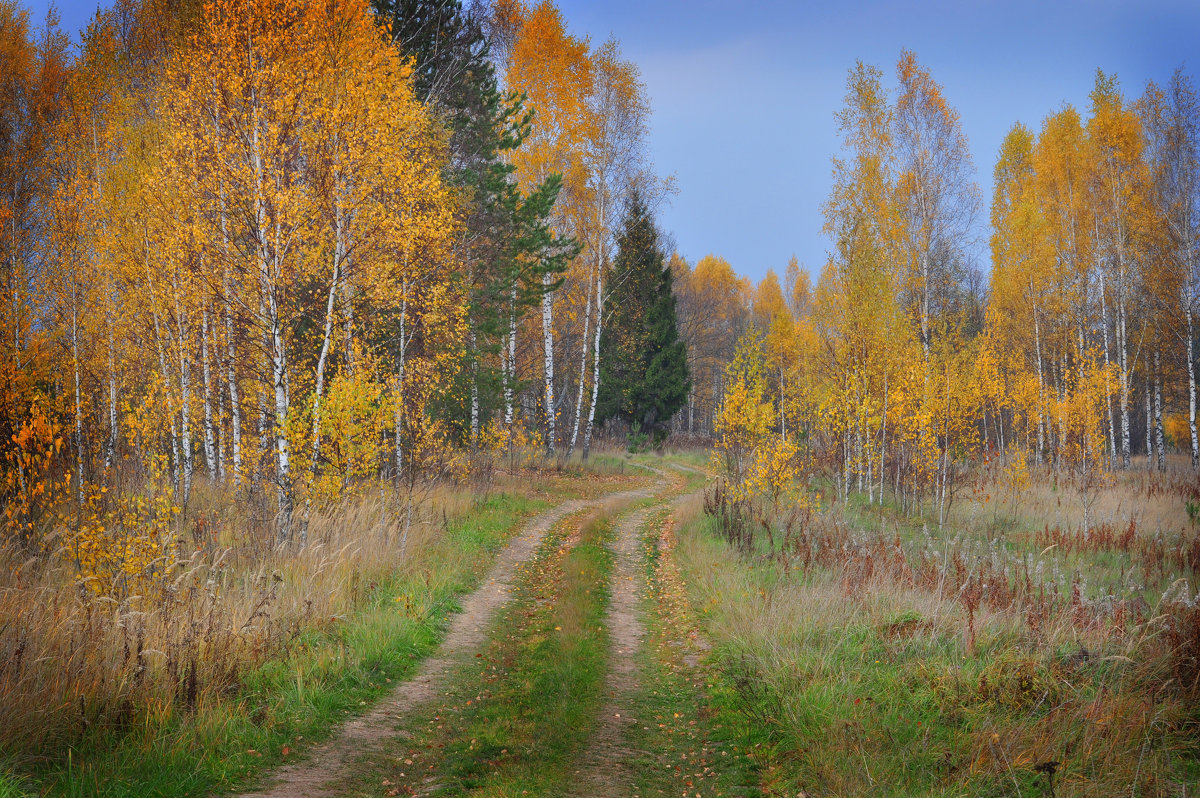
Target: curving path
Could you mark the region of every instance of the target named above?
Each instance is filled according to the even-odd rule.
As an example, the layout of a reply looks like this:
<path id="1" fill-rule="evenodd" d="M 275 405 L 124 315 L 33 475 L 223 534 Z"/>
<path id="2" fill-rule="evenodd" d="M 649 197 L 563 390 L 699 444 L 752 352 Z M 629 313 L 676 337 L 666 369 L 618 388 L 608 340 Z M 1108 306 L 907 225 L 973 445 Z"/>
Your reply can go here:
<path id="1" fill-rule="evenodd" d="M 483 645 L 490 622 L 509 599 L 517 567 L 531 557 L 548 531 L 563 518 L 592 506 L 650 496 L 650 489 L 637 489 L 607 495 L 593 500 L 570 500 L 530 520 L 522 532 L 502 550 L 480 587 L 462 601 L 462 611 L 453 618 L 445 638 L 431 656 L 425 660 L 411 679 L 399 685 L 366 714 L 348 722 L 333 738 L 311 749 L 306 759 L 280 768 L 271 777 L 269 786 L 257 792 L 245 793 L 240 798 L 296 798 L 334 795 L 334 787 L 348 776 L 347 767 L 350 761 L 380 748 L 385 741 L 395 736 L 397 723 L 419 712 L 446 688 L 448 676 L 454 667 Z"/>

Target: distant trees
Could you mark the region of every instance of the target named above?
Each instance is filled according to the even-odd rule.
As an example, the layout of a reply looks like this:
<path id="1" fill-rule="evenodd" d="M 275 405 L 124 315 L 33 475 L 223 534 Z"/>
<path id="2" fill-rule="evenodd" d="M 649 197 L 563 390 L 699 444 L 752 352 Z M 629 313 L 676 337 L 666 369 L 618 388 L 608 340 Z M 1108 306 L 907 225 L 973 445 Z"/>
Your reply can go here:
<path id="1" fill-rule="evenodd" d="M 1022 421 L 1009 431 L 1026 441 L 1037 459 L 1059 464 L 1077 461 L 1071 453 L 1085 451 L 1111 465 L 1128 467 L 1139 448 L 1156 467 L 1164 468 L 1170 397 L 1175 396 L 1174 438 L 1196 458 L 1194 410 L 1190 398 L 1196 377 L 1195 332 L 1191 322 L 1197 302 L 1197 259 L 1191 244 L 1196 231 L 1196 108 L 1191 80 L 1177 71 L 1167 92 L 1151 83 L 1136 103 L 1125 99 L 1114 76 L 1098 73 L 1087 121 L 1069 107 L 1047 118 L 1038 135 L 1019 125 L 1007 137 L 997 168 L 997 193 L 994 209 L 992 300 L 989 316 L 994 345 L 1012 400 L 1005 412 Z M 1088 450 L 1078 449 L 1084 429 L 1092 443 Z"/>
<path id="2" fill-rule="evenodd" d="M 750 326 L 750 282 L 737 276 L 728 260 L 709 254 L 692 265 L 676 253 L 669 258 L 677 304 L 677 319 L 680 335 L 686 346 L 690 388 L 686 405 L 676 420 L 676 429 L 687 434 L 712 435 L 714 419 L 725 387 L 725 367 L 732 359 L 739 339 Z"/>
<path id="3" fill-rule="evenodd" d="M 581 444 L 585 454 L 591 443 L 603 366 L 600 344 L 608 306 L 606 280 L 613 255 L 613 242 L 621 219 L 635 189 L 652 204 L 668 187 L 654 176 L 644 148 L 650 106 L 636 66 L 623 58 L 615 40 L 595 48 L 569 33 L 559 10 L 550 1 L 527 5 L 515 0 L 499 4 L 495 11 L 497 37 L 504 42 L 500 58 L 505 86 L 524 95 L 534 115 L 529 138 L 512 157 L 520 185 L 529 186 L 554 174 L 562 176 L 562 192 L 552 220 L 557 231 L 571 235 L 580 249 L 568 255 L 569 264 L 560 285 L 545 281 L 540 330 L 527 330 L 525 336 L 541 339 L 538 363 L 526 355 L 517 371 L 539 375 L 542 387 L 538 400 L 545 445 L 549 453 L 571 452 Z M 510 336 L 510 347 L 518 353 L 516 328 Z M 526 394 L 532 411 L 535 397 Z"/>
<path id="4" fill-rule="evenodd" d="M 1137 102 L 1125 99 L 1114 76 L 1098 73 L 1087 117 L 1067 106 L 1047 118 L 1038 133 L 1018 124 L 1007 134 L 997 160 L 992 208 L 990 293 L 985 298 L 971 259 L 980 202 L 965 137 L 940 87 L 910 52 L 898 59 L 894 100 L 879 69 L 861 63 L 849 72 L 845 105 L 838 115 L 844 146 L 834 161 L 834 185 L 824 210 L 832 251 L 814 289 L 796 264 L 789 264 L 784 287 L 770 271 L 756 289 L 720 299 L 727 313 L 747 313 L 742 343 L 717 392 L 717 453 L 740 452 L 737 480 L 786 454 L 793 474 L 816 462 L 835 482 L 842 497 L 854 489 L 877 501 L 889 490 L 903 508 L 930 508 L 943 519 L 969 461 L 1028 457 L 1087 486 L 1106 468 L 1130 466 L 1140 448 L 1150 466 L 1164 469 L 1169 439 L 1197 456 L 1195 415 L 1197 274 L 1197 105 L 1191 80 L 1178 72 L 1165 90 L 1151 84 Z M 703 336 L 690 325 L 707 287 L 679 264 L 681 329 L 689 343 L 693 374 L 702 375 Z M 775 439 L 797 448 L 780 450 L 762 428 L 766 410 L 774 414 Z M 707 308 L 699 316 L 716 321 L 722 313 Z"/>

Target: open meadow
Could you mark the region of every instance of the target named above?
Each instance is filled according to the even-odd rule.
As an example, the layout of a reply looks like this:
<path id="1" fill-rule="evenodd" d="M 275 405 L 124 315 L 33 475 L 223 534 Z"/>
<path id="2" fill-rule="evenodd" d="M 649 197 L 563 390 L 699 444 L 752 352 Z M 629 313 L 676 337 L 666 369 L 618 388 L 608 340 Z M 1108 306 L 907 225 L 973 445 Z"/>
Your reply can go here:
<path id="1" fill-rule="evenodd" d="M 1200 777 L 1200 580 L 1200 487 L 1185 464 L 1167 473 L 1123 472 L 1082 490 L 1078 482 L 1038 469 L 1013 486 L 1013 468 L 996 463 L 974 476 L 942 526 L 928 513 L 900 513 L 890 499 L 872 504 L 863 496 L 775 519 L 772 532 L 731 512 L 713 489 L 680 520 L 676 553 L 723 689 L 729 714 L 742 720 L 767 794 L 1183 796 L 1192 794 Z"/>

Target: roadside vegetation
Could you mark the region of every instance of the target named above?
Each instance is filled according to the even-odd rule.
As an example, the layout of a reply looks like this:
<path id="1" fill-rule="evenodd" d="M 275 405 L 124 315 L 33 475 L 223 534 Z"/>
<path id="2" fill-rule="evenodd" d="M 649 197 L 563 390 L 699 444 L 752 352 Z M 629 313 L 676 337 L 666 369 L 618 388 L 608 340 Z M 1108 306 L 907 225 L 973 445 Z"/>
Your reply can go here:
<path id="1" fill-rule="evenodd" d="M 1186 510 L 1197 489 L 1187 472 L 1119 473 L 1084 492 L 1070 479 L 1041 471 L 1016 493 L 1006 488 L 1002 468 L 983 471 L 941 527 L 931 515 L 907 514 L 858 496 L 803 514 L 772 518 L 773 533 L 736 515 L 720 490 L 709 490 L 705 508 L 680 519 L 677 553 L 683 580 L 709 641 L 718 684 L 730 685 L 745 743 L 754 753 L 766 794 L 855 795 L 1181 795 L 1200 779 L 1200 718 L 1196 717 L 1200 669 L 1200 618 L 1194 594 L 1200 562 L 1200 531 Z M 1094 526 L 1082 526 L 1086 501 Z"/>
<path id="2" fill-rule="evenodd" d="M 10 782 L 60 795 L 205 795 L 241 784 L 265 767 L 293 758 L 405 677 L 438 640 L 459 596 L 474 586 L 495 553 L 530 513 L 566 498 L 591 496 L 645 478 L 642 472 L 623 477 L 617 458 L 600 457 L 589 467 L 499 473 L 486 491 L 445 487 L 428 496 L 404 540 L 403 528 L 387 510 L 388 493 L 363 495 L 310 522 L 307 546 L 278 546 L 244 505 L 213 490 L 196 516 L 190 557 L 168 564 L 163 590 L 116 601 L 100 597 L 80 599 L 70 574 L 9 558 L 4 569 L 3 613 L 13 619 L 0 628 L 1 742 L 11 769 L 27 776 Z"/>

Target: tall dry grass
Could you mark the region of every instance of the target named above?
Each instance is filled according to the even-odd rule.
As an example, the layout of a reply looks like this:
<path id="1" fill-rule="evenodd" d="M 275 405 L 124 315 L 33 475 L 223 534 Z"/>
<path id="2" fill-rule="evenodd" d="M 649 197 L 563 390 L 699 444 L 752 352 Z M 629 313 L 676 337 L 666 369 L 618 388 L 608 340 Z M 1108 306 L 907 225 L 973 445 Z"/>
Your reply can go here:
<path id="1" fill-rule="evenodd" d="M 251 498 L 198 484 L 170 561 L 164 562 L 152 589 L 126 596 L 97 595 L 78 581 L 70 560 L 55 556 L 29 557 L 16 547 L 0 549 L 0 750 L 20 759 L 54 758 L 94 726 L 117 730 L 149 718 L 197 708 L 236 692 L 244 675 L 288 650 L 308 632 L 332 628 L 373 596 L 380 584 L 425 572 L 433 578 L 431 559 L 448 520 L 462 517 L 473 506 L 471 491 L 440 487 L 424 498 L 405 540 L 399 497 L 380 487 L 311 516 L 307 545 L 276 545 L 273 529 Z"/>
<path id="2" fill-rule="evenodd" d="M 1043 473 L 1018 492 L 1008 491 L 999 475 L 983 474 L 941 529 L 932 521 L 854 502 L 777 523 L 769 546 L 758 519 L 734 518 L 738 511 L 715 491 L 709 491 L 706 520 L 692 507 L 691 532 L 680 540 L 679 553 L 691 580 L 693 600 L 705 616 L 721 667 L 751 728 L 763 731 L 764 768 L 783 784 L 829 794 L 1013 794 L 1047 789 L 1045 763 L 1058 762 L 1057 795 L 1176 795 L 1197 772 L 1192 763 L 1200 747 L 1193 708 L 1200 699 L 1200 534 L 1185 508 L 1200 490 L 1192 474 L 1178 470 L 1164 475 L 1128 471 L 1085 489 Z M 715 540 L 722 537 L 743 556 L 733 557 Z"/>

